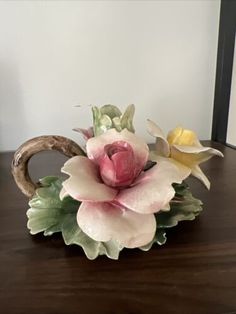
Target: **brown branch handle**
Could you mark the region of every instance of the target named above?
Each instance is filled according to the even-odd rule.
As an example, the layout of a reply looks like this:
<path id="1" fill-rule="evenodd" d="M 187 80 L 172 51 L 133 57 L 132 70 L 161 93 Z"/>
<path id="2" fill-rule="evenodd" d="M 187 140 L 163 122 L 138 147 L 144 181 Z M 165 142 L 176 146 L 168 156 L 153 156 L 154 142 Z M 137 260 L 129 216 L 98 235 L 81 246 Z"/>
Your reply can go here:
<path id="1" fill-rule="evenodd" d="M 15 153 L 12 162 L 12 173 L 16 183 L 19 188 L 26 196 L 30 198 L 34 195 L 35 189 L 39 187 L 39 184 L 34 183 L 30 177 L 28 170 L 28 163 L 32 156 L 39 152 L 47 150 L 56 150 L 68 157 L 72 157 L 78 155 L 85 155 L 84 151 L 73 141 L 65 137 L 49 135 L 50 136 L 42 136 L 31 139 L 21 145 Z"/>

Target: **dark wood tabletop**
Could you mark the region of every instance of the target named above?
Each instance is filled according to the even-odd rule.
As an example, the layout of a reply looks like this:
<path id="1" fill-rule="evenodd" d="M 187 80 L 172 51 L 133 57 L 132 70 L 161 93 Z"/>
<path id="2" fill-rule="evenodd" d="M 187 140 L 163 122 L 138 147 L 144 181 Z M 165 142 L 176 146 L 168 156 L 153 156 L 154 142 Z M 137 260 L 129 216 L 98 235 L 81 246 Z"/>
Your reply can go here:
<path id="1" fill-rule="evenodd" d="M 13 153 L 0 153 L 0 313 L 5 314 L 32 314 L 36 313 L 51 314 L 80 314 L 95 313 L 108 314 L 141 314 L 155 313 L 166 314 L 170 313 L 193 314 L 236 314 L 236 151 L 217 143 L 210 143 L 214 147 L 221 150 L 225 155 L 225 159 L 215 158 L 205 163 L 202 167 L 212 183 L 211 191 L 207 191 L 196 179 L 188 180 L 194 195 L 204 202 L 204 210 L 196 220 L 181 223 L 167 233 L 167 243 L 161 247 L 156 245 L 148 252 L 137 250 L 123 250 L 118 261 L 111 260 L 102 256 L 93 261 L 88 260 L 78 246 L 65 246 L 59 234 L 48 238 L 41 235 L 31 236 L 26 228 L 27 218 L 28 200 L 17 188 L 10 173 L 10 164 Z M 30 161 L 30 170 L 35 180 L 43 176 L 59 174 L 60 168 L 66 159 L 58 153 L 46 152 L 37 155 Z"/>

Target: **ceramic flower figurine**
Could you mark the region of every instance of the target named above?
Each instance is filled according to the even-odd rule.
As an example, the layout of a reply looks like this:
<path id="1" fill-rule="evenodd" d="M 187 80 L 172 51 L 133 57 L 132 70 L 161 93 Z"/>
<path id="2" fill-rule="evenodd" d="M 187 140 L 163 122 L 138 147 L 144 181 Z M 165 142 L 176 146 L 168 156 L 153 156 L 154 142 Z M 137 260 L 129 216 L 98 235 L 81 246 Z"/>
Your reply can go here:
<path id="1" fill-rule="evenodd" d="M 139 248 L 146 251 L 155 243 L 160 245 L 166 243 L 166 228 L 172 227 L 182 220 L 193 220 L 201 211 L 201 201 L 194 198 L 184 180 L 191 174 L 197 177 L 209 188 L 210 184 L 198 165 L 215 155 L 224 156 L 218 150 L 202 146 L 194 132 L 179 127 L 170 132 L 166 139 L 160 128 L 153 122 L 148 119 L 147 128 L 149 133 L 156 138 L 155 150 L 150 151 L 148 146 L 139 136 L 135 134 L 133 124 L 134 106 L 130 105 L 123 114 L 116 106 L 106 105 L 100 108 L 93 107 L 93 126 L 88 129 L 74 129 L 82 133 L 86 141 L 86 147 L 84 152 L 76 143 L 62 137 L 41 137 L 30 140 L 21 146 L 15 155 L 12 168 L 16 182 L 23 192 L 32 199 L 29 201 L 30 208 L 27 213 L 28 219 L 28 227 L 32 234 L 42 232 L 46 235 L 51 235 L 56 232 L 61 232 L 66 245 L 76 244 L 81 246 L 88 258 L 93 259 L 100 255 L 106 255 L 111 258 L 117 259 L 122 248 Z M 66 174 L 68 178 L 48 177 L 41 179 L 39 184 L 35 185 L 31 180 L 27 171 L 27 162 L 32 155 L 43 149 L 57 149 L 70 157 L 62 168 L 62 173 Z"/>

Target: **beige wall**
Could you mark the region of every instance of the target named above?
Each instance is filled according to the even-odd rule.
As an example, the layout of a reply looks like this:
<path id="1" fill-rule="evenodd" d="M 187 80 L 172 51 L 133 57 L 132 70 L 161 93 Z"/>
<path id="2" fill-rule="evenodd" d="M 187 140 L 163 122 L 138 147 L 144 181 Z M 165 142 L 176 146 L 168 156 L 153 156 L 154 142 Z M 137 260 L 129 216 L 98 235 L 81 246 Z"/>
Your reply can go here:
<path id="1" fill-rule="evenodd" d="M 28 138 L 43 134 L 58 134 L 78 139 L 78 135 L 72 131 L 72 127 L 85 127 L 91 125 L 90 104 L 112 103 L 123 108 L 129 103 L 136 103 L 136 130 L 150 142 L 145 130 L 145 118 L 153 118 L 165 131 L 180 124 L 197 131 L 201 139 L 209 139 L 211 127 L 215 76 L 219 12 L 219 1 L 175 1 L 4 1 L 0 1 L 0 150 L 13 150 Z M 83 104 L 80 108 L 72 107 L 77 104 Z"/>

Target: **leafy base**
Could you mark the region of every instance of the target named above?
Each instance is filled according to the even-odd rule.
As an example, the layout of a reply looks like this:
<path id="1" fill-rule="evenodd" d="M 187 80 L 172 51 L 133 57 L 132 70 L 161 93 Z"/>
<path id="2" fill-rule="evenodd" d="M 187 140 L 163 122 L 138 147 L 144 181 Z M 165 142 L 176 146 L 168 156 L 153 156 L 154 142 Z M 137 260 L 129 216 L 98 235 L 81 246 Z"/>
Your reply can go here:
<path id="1" fill-rule="evenodd" d="M 40 180 L 41 187 L 37 189 L 35 194 L 29 203 L 30 208 L 27 212 L 28 221 L 27 226 L 32 234 L 43 232 L 45 236 L 49 236 L 57 232 L 61 232 L 66 245 L 76 244 L 82 247 L 86 255 L 90 259 L 94 259 L 100 255 L 105 255 L 112 259 L 118 259 L 120 251 L 123 249 L 117 241 L 101 242 L 95 241 L 86 235 L 77 224 L 76 215 L 80 205 L 79 201 L 75 200 L 68 196 L 60 201 L 59 194 L 62 187 L 63 178 L 49 176 Z M 150 249 L 154 243 L 161 245 L 166 242 L 166 229 L 177 225 L 179 221 L 186 220 L 193 220 L 201 212 L 201 201 L 193 197 L 187 185 L 188 184 L 173 184 L 176 192 L 174 199 L 170 202 L 170 211 L 157 212 L 156 216 L 157 224 L 157 232 L 152 242 L 140 248 L 145 251 Z"/>

